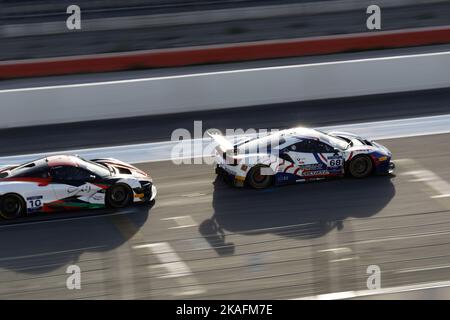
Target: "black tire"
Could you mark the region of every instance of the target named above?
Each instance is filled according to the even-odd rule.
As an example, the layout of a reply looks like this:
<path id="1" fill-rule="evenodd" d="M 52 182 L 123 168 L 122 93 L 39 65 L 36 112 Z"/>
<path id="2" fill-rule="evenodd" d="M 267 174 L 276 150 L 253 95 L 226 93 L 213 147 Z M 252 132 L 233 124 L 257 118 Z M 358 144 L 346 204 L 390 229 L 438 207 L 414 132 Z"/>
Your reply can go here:
<path id="1" fill-rule="evenodd" d="M 5 219 L 10 220 L 16 219 L 24 215 L 26 210 L 26 204 L 22 197 L 16 194 L 7 194 L 0 198 L 0 216 Z"/>
<path id="2" fill-rule="evenodd" d="M 358 156 L 351 160 L 351 161 L 348 166 L 349 172 L 349 173 L 352 177 L 360 179 L 361 178 L 365 178 L 370 175 L 372 174 L 374 166 L 372 160 L 367 156 Z"/>
<path id="3" fill-rule="evenodd" d="M 261 173 L 261 169 L 264 168 L 269 168 L 271 167 L 260 165 L 253 167 L 250 171 L 247 176 L 247 181 L 248 185 L 255 189 L 263 189 L 268 187 L 272 185 L 273 181 L 273 175 L 262 175 Z"/>
<path id="4" fill-rule="evenodd" d="M 122 184 L 116 184 L 118 185 L 114 185 L 107 190 L 106 197 L 106 203 L 107 207 L 114 208 L 123 208 L 131 204 L 133 200 L 132 196 L 133 196 L 132 190 L 127 186 Z"/>

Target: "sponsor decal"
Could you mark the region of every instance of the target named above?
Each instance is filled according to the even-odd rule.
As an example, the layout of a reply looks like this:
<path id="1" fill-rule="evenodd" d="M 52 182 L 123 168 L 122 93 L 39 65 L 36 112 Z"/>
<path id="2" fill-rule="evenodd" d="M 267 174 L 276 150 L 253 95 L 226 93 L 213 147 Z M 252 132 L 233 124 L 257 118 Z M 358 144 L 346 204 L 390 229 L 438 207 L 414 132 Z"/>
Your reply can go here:
<path id="1" fill-rule="evenodd" d="M 299 168 L 301 170 L 313 171 L 317 170 L 321 170 L 325 169 L 325 166 L 321 164 L 310 164 L 306 165 L 300 165 Z"/>
<path id="2" fill-rule="evenodd" d="M 337 159 L 341 159 L 341 156 L 339 155 L 335 155 L 331 156 L 328 156 L 327 158 L 328 160 Z"/>
<path id="3" fill-rule="evenodd" d="M 315 176 L 328 175 L 329 173 L 329 171 L 325 170 L 318 170 L 316 171 L 305 171 L 301 174 L 304 176 Z"/>
<path id="4" fill-rule="evenodd" d="M 92 198 L 94 198 L 92 199 L 96 201 L 100 201 L 104 200 L 105 197 L 104 194 L 100 194 L 99 193 L 95 194 Z"/>
<path id="5" fill-rule="evenodd" d="M 31 197 L 27 197 L 27 201 L 30 200 L 34 200 L 43 199 L 43 196 L 33 196 Z"/>

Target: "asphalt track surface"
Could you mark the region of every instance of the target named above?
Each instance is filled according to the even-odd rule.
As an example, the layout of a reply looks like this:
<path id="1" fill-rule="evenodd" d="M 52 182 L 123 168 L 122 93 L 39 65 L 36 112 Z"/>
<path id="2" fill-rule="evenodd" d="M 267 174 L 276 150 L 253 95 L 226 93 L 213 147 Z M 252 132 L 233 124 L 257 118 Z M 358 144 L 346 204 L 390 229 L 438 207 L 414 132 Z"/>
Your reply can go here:
<path id="1" fill-rule="evenodd" d="M 188 164 L 176 165 L 169 161 L 137 164 L 142 169 L 150 172 L 158 189 L 157 200 L 153 206 L 138 205 L 122 210 L 99 210 L 30 217 L 13 223 L 1 221 L 0 226 L 0 299 L 11 299 L 283 299 L 305 297 L 336 292 L 367 289 L 367 266 L 376 265 L 381 268 L 381 284 L 383 288 L 449 280 L 450 258 L 450 134 L 381 140 L 393 152 L 397 165 L 396 176 L 374 177 L 363 180 L 345 179 L 293 185 L 260 191 L 232 188 L 215 176 L 213 166 Z M 164 121 L 146 119 L 138 129 L 161 140 L 167 139 L 173 129 L 180 127 L 191 128 L 193 119 L 206 121 L 205 127 L 282 128 L 297 124 L 334 124 L 450 113 L 449 89 L 403 94 L 322 101 L 281 106 L 263 106 L 233 111 L 180 116 Z M 129 141 L 120 137 L 134 128 L 130 123 L 126 129 L 113 122 L 112 128 L 97 124 L 100 135 L 92 138 L 81 133 L 80 124 L 72 125 L 77 135 L 60 133 L 50 140 L 40 136 L 47 130 L 37 131 L 27 137 L 1 134 L 3 154 L 25 153 L 63 148 L 66 140 L 65 148 L 118 144 Z M 67 290 L 67 267 L 75 264 L 81 268 L 81 290 Z"/>
<path id="2" fill-rule="evenodd" d="M 13 224 L 0 226 L 0 297 L 4 299 L 28 298 L 35 299 L 71 299 L 94 298 L 104 299 L 141 298 L 155 299 L 206 298 L 293 298 L 335 292 L 366 289 L 366 270 L 369 265 L 378 265 L 382 271 L 382 286 L 387 287 L 426 282 L 447 280 L 450 266 L 450 198 L 433 198 L 440 193 L 416 176 L 418 171 L 429 170 L 445 181 L 450 181 L 449 155 L 449 134 L 382 141 L 394 152 L 399 164 L 396 177 L 375 177 L 364 180 L 345 179 L 287 186 L 261 191 L 231 188 L 215 175 L 210 165 L 175 165 L 170 162 L 139 164 L 140 168 L 150 171 L 158 187 L 159 195 L 153 207 L 138 205 L 119 212 L 100 211 L 60 214 L 56 217 L 35 217 Z M 82 290 L 66 289 L 66 268 L 74 263 L 82 269 Z"/>
<path id="3" fill-rule="evenodd" d="M 395 177 L 375 177 L 364 180 L 345 179 L 287 186 L 261 191 L 231 188 L 215 175 L 210 165 L 175 165 L 170 161 L 137 165 L 151 173 L 160 193 L 154 206 L 139 205 L 120 211 L 96 211 L 33 217 L 11 224 L 2 223 L 0 235 L 0 297 L 5 299 L 28 298 L 34 299 L 133 298 L 166 299 L 195 298 L 291 298 L 366 288 L 368 265 L 378 265 L 382 271 L 382 286 L 387 287 L 426 282 L 448 280 L 450 239 L 450 197 L 435 197 L 443 194 L 450 178 L 448 162 L 450 155 L 450 134 L 387 140 L 383 141 L 394 153 L 399 168 Z M 66 268 L 74 263 L 82 269 L 82 290 L 66 289 Z M 437 179 L 445 183 L 441 192 L 428 182 Z"/>

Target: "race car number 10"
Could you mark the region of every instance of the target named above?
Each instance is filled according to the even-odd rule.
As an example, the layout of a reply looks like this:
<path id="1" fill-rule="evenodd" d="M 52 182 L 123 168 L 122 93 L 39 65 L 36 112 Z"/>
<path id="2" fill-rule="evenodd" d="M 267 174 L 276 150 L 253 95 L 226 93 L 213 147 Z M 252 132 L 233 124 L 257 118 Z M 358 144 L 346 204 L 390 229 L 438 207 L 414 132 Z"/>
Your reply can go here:
<path id="1" fill-rule="evenodd" d="M 30 208 L 38 208 L 42 206 L 42 201 L 40 200 L 29 200 L 28 203 L 29 201 Z"/>
<path id="2" fill-rule="evenodd" d="M 28 205 L 28 209 L 30 210 L 34 210 L 39 209 L 42 207 L 42 196 L 38 196 L 34 197 L 31 197 L 27 198 Z"/>

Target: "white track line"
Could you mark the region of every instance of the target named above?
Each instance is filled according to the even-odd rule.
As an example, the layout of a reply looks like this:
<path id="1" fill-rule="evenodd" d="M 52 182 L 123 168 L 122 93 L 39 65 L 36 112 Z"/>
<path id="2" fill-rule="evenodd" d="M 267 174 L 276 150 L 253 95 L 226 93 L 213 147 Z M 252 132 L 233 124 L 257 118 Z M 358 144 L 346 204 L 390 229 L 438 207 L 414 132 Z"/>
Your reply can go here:
<path id="1" fill-rule="evenodd" d="M 437 116 L 423 117 L 394 120 L 370 122 L 322 127 L 316 129 L 327 131 L 339 130 L 340 131 L 349 131 L 371 139 L 389 139 L 450 133 L 450 114 Z M 86 158 L 109 157 L 116 158 L 131 163 L 157 162 L 175 160 L 172 156 L 172 150 L 180 141 L 161 142 L 129 145 L 98 148 L 91 148 L 75 150 L 69 150 L 57 152 L 39 153 L 23 155 L 0 157 L 0 167 L 12 164 L 18 164 L 22 163 L 53 154 L 77 154 Z M 205 147 L 212 142 L 210 138 L 204 139 L 183 140 L 183 143 L 191 146 L 196 142 L 201 141 Z M 202 157 L 202 154 L 195 153 L 186 155 L 179 158 L 191 158 Z"/>
<path id="2" fill-rule="evenodd" d="M 417 178 L 409 181 L 412 182 L 423 182 L 426 184 L 438 194 L 430 197 L 434 199 L 450 197 L 450 184 L 446 181 L 441 178 L 436 174 L 432 171 L 422 169 L 424 170 L 417 170 L 409 171 L 402 174 L 405 175 L 411 175 Z"/>
<path id="3" fill-rule="evenodd" d="M 351 291 L 331 293 L 314 296 L 295 298 L 291 300 L 329 300 L 348 299 L 360 297 L 365 297 L 379 295 L 392 294 L 409 292 L 423 290 L 446 288 L 450 287 L 450 281 L 443 281 L 439 282 L 426 283 L 395 287 L 372 290 Z"/>
<path id="4" fill-rule="evenodd" d="M 444 52 L 439 52 L 405 55 L 359 59 L 340 61 L 336 61 L 315 63 L 266 67 L 232 70 L 209 72 L 186 74 L 169 76 L 134 79 L 117 80 L 98 82 L 73 84 L 25 88 L 9 89 L 0 90 L 0 94 L 5 93 L 35 91 L 69 88 L 90 87 L 120 84 L 124 84 L 155 81 L 200 77 L 215 75 L 220 75 L 261 71 L 278 70 L 300 68 L 307 68 L 313 66 L 323 66 L 343 64 L 367 62 L 368 61 L 385 61 L 403 59 L 407 58 L 428 57 L 446 55 L 450 53 L 450 51 L 446 51 Z"/>
<path id="5" fill-rule="evenodd" d="M 168 228 L 169 230 L 174 229 L 179 229 L 192 227 L 196 227 L 198 225 L 197 224 L 193 219 L 191 216 L 175 216 L 177 217 L 172 217 L 160 219 L 163 221 L 174 221 L 177 225 L 178 226 Z"/>
<path id="6" fill-rule="evenodd" d="M 426 271 L 431 271 L 435 270 L 446 269 L 450 268 L 450 265 L 444 265 L 440 266 L 433 266 L 429 267 L 417 268 L 403 269 L 394 273 L 404 273 L 408 273 Z"/>
<path id="7" fill-rule="evenodd" d="M 154 254 L 161 263 L 157 265 L 148 265 L 149 269 L 162 268 L 166 270 L 166 273 L 158 276 L 157 277 L 161 279 L 167 279 L 174 278 L 179 282 L 181 286 L 188 286 L 185 288 L 173 290 L 171 295 L 178 296 L 187 296 L 201 294 L 207 291 L 199 285 L 188 265 L 184 262 L 170 245 L 168 242 L 160 242 L 134 246 L 133 249 L 149 249 L 151 254 Z"/>

